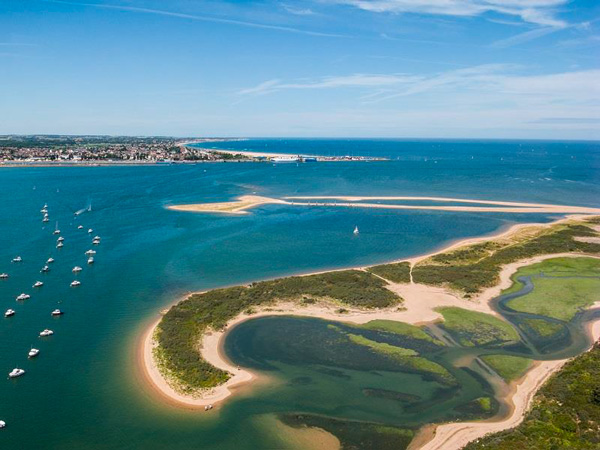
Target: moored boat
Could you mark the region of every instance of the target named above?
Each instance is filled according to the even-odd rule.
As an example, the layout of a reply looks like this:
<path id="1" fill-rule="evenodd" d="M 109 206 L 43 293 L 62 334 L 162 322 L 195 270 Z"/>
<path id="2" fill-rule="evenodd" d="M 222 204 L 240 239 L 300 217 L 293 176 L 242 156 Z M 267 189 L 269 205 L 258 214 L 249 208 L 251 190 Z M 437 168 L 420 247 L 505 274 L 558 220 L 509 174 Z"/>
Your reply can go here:
<path id="1" fill-rule="evenodd" d="M 7 309 L 4 314 L 4 317 L 10 317 L 15 315 L 15 311 L 12 309 Z"/>
<path id="2" fill-rule="evenodd" d="M 56 309 L 51 312 L 52 317 L 53 316 L 59 316 L 64 314 L 60 309 Z"/>
<path id="3" fill-rule="evenodd" d="M 40 351 L 40 350 L 35 348 L 31 348 L 29 352 L 28 353 L 28 357 L 32 358 L 38 355 Z"/>
<path id="4" fill-rule="evenodd" d="M 19 301 L 26 300 L 30 298 L 30 295 L 23 293 L 20 294 L 20 295 L 16 297 L 16 300 Z"/>
<path id="5" fill-rule="evenodd" d="M 48 265 L 45 265 L 41 270 L 42 273 L 48 272 L 50 269 Z"/>
<path id="6" fill-rule="evenodd" d="M 44 283 L 40 281 L 36 281 L 33 286 L 35 288 L 43 286 Z"/>
<path id="7" fill-rule="evenodd" d="M 58 248 L 62 248 L 64 246 L 63 242 L 58 242 L 56 247 Z"/>
<path id="8" fill-rule="evenodd" d="M 55 333 L 51 330 L 49 329 L 45 329 L 39 333 L 39 336 L 42 337 L 50 336 L 54 334 Z"/>
<path id="9" fill-rule="evenodd" d="M 93 264 L 94 262 L 94 258 L 90 256 L 87 261 L 87 264 Z"/>
<path id="10" fill-rule="evenodd" d="M 72 270 L 72 272 L 76 273 L 82 271 L 82 268 L 78 266 L 75 266 Z"/>
<path id="11" fill-rule="evenodd" d="M 96 254 L 96 251 L 95 250 L 91 250 L 91 249 L 85 252 L 86 255 L 92 255 Z"/>
<path id="12" fill-rule="evenodd" d="M 47 260 L 47 264 L 50 264 L 54 262 L 55 260 L 51 257 Z"/>
<path id="13" fill-rule="evenodd" d="M 9 378 L 16 378 L 21 376 L 25 374 L 25 370 L 19 368 L 15 368 L 8 374 Z"/>
<path id="14" fill-rule="evenodd" d="M 1 273 L 0 275 L 0 279 L 4 279 L 9 278 L 9 275 L 6 273 Z"/>
<path id="15" fill-rule="evenodd" d="M 17 262 L 22 262 L 22 257 L 20 256 L 18 256 L 14 258 L 13 257 L 12 262 L 19 263 Z"/>
<path id="16" fill-rule="evenodd" d="M 80 285 L 81 283 L 80 281 L 76 280 L 75 280 L 70 283 L 71 288 L 72 287 L 76 287 Z"/>

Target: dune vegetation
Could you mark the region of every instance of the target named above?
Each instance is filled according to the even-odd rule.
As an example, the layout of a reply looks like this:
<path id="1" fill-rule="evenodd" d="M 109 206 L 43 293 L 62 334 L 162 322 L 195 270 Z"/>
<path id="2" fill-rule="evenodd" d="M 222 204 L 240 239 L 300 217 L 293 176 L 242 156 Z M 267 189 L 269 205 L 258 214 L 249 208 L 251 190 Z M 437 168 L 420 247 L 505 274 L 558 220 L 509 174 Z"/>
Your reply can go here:
<path id="1" fill-rule="evenodd" d="M 562 449 L 587 450 L 600 448 L 600 347 L 597 343 L 592 349 L 568 362 L 560 371 L 550 378 L 534 397 L 533 405 L 522 423 L 516 428 L 487 436 L 467 445 L 464 450 L 512 450 L 519 449 L 542 450 Z"/>

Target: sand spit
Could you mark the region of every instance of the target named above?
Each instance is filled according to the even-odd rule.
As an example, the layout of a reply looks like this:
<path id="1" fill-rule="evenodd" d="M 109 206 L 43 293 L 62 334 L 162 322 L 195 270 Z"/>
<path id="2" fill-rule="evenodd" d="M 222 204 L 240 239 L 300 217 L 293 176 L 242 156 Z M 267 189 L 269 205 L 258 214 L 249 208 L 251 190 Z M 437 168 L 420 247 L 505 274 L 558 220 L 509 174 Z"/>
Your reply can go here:
<path id="1" fill-rule="evenodd" d="M 405 310 L 395 308 L 372 311 L 348 309 L 347 313 L 338 313 L 339 305 L 321 303 L 305 306 L 290 302 L 258 308 L 253 314 L 241 314 L 227 324 L 225 330 L 204 334 L 200 346 L 200 351 L 203 358 L 216 367 L 230 372 L 233 376 L 224 384 L 194 397 L 181 394 L 174 390 L 163 377 L 155 363 L 152 350 L 156 346 L 153 336 L 158 320 L 146 331 L 140 351 L 140 360 L 148 381 L 158 393 L 173 403 L 192 408 L 222 402 L 243 386 L 257 383 L 257 375 L 247 370 L 233 366 L 224 354 L 222 348 L 227 332 L 243 321 L 266 316 L 289 315 L 311 317 L 360 324 L 379 319 L 394 320 L 414 324 L 421 324 L 438 320 L 442 317 L 434 309 L 440 306 L 454 306 L 496 315 L 489 302 L 512 284 L 511 276 L 521 267 L 557 257 L 576 257 L 585 255 L 569 253 L 545 255 L 512 263 L 503 267 L 498 285 L 483 292 L 474 299 L 467 300 L 443 288 L 412 283 L 402 284 L 390 283 L 389 289 L 403 297 Z M 506 399 L 513 405 L 508 417 L 485 421 L 442 424 L 426 427 L 435 431 L 424 432 L 410 448 L 457 450 L 471 441 L 487 434 L 511 428 L 519 424 L 528 408 L 535 393 L 544 382 L 564 364 L 566 360 L 537 362 L 513 388 Z M 404 260 L 414 264 L 437 254 L 475 243 L 495 239 L 508 239 L 534 229 L 546 228 L 559 223 L 582 218 L 582 216 L 572 216 L 547 224 L 518 224 L 496 235 L 462 240 L 436 252 Z M 595 341 L 600 337 L 600 321 L 588 324 L 588 331 Z M 365 270 L 367 267 L 360 267 L 356 270 Z"/>
<path id="2" fill-rule="evenodd" d="M 236 214 L 245 213 L 250 209 L 265 204 L 284 204 L 293 206 L 363 208 L 409 210 L 423 210 L 461 212 L 525 213 L 584 214 L 600 214 L 600 208 L 560 205 L 480 200 L 437 197 L 320 197 L 313 196 L 301 197 L 287 197 L 280 199 L 249 195 L 245 195 L 232 202 L 205 203 L 168 206 L 171 210 L 213 213 L 223 213 Z M 433 201 L 455 203 L 477 204 L 480 206 L 441 205 L 398 204 L 384 203 L 364 203 L 365 200 L 390 201 Z M 493 206 L 481 206 L 482 205 L 495 205 Z"/>

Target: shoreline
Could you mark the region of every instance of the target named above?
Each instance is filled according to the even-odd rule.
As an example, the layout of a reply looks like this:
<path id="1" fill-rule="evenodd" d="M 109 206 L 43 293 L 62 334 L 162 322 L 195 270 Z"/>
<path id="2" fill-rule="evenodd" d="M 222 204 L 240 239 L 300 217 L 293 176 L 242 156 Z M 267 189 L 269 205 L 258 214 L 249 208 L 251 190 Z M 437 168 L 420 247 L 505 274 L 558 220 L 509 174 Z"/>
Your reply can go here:
<path id="1" fill-rule="evenodd" d="M 304 306 L 293 303 L 280 303 L 263 308 L 249 315 L 243 313 L 228 322 L 223 331 L 212 331 L 202 336 L 200 347 L 201 356 L 210 364 L 234 374 L 227 382 L 196 398 L 180 394 L 173 389 L 163 377 L 155 363 L 152 351 L 155 345 L 152 337 L 160 318 L 144 332 L 140 363 L 153 390 L 176 405 L 191 408 L 199 408 L 209 404 L 220 404 L 242 387 L 256 384 L 257 375 L 250 371 L 233 366 L 224 353 L 223 346 L 228 332 L 242 322 L 260 317 L 282 315 L 292 315 L 361 324 L 377 319 L 394 320 L 417 325 L 439 320 L 442 316 L 433 309 L 442 306 L 455 306 L 496 315 L 490 304 L 491 300 L 512 284 L 511 277 L 519 268 L 548 259 L 565 256 L 572 257 L 591 256 L 578 253 L 561 253 L 537 256 L 502 266 L 499 284 L 483 291 L 474 299 L 466 300 L 444 288 L 417 284 L 393 284 L 390 289 L 404 298 L 404 311 L 385 309 L 373 311 L 349 309 L 347 313 L 342 314 L 335 312 L 339 306 L 331 304 L 320 304 Z M 514 427 L 522 421 L 534 395 L 542 384 L 568 360 L 537 361 L 520 380 L 511 383 L 509 391 L 503 400 L 508 402 L 510 406 L 508 417 L 497 417 L 485 421 L 442 424 L 432 424 L 422 428 L 417 435 L 424 433 L 418 447 L 408 447 L 428 450 L 458 448 L 488 433 Z M 514 224 L 494 234 L 457 240 L 430 253 L 373 265 L 401 262 L 409 262 L 411 266 L 432 256 L 464 246 L 487 240 L 507 238 L 531 227 L 546 228 L 567 221 L 584 217 L 580 215 L 570 215 L 548 223 L 528 223 Z M 586 330 L 595 342 L 600 336 L 600 320 L 587 323 Z M 370 266 L 324 270 L 296 275 L 306 276 L 327 272 L 346 270 L 364 270 Z"/>

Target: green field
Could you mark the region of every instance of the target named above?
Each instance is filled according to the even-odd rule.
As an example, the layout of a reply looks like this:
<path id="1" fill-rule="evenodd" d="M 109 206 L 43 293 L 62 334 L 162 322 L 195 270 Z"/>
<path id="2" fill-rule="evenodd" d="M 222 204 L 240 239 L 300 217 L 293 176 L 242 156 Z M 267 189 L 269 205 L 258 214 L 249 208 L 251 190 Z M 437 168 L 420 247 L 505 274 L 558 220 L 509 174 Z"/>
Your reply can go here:
<path id="1" fill-rule="evenodd" d="M 491 315 L 483 313 L 471 311 L 456 307 L 442 307 L 435 310 L 442 314 L 444 320 L 441 326 L 447 331 L 463 346 L 500 346 L 509 344 L 513 344 L 519 341 L 519 336 L 515 329 L 508 323 Z"/>
<path id="2" fill-rule="evenodd" d="M 521 322 L 527 326 L 540 337 L 549 337 L 554 335 L 559 332 L 564 328 L 562 324 L 550 322 L 546 320 L 542 319 L 526 319 Z"/>
<path id="3" fill-rule="evenodd" d="M 508 302 L 507 306 L 517 311 L 531 313 L 566 321 L 571 320 L 578 312 L 600 300 L 600 259 L 590 258 L 557 258 L 527 267 L 517 272 L 517 276 L 533 275 L 532 281 L 534 285 L 534 291 L 524 296 L 516 298 Z M 544 273 L 544 277 L 535 276 Z"/>
<path id="4" fill-rule="evenodd" d="M 518 356 L 504 355 L 485 355 L 480 357 L 484 362 L 488 365 L 501 377 L 508 382 L 520 378 L 531 366 L 533 362 L 531 359 Z"/>
<path id="5" fill-rule="evenodd" d="M 539 450 L 591 450 L 600 448 L 600 348 L 597 343 L 593 349 L 577 357 L 568 363 L 543 386 L 535 396 L 532 409 L 528 412 L 522 424 L 513 429 L 490 435 L 466 446 L 463 450 L 514 450 L 518 449 Z"/>

